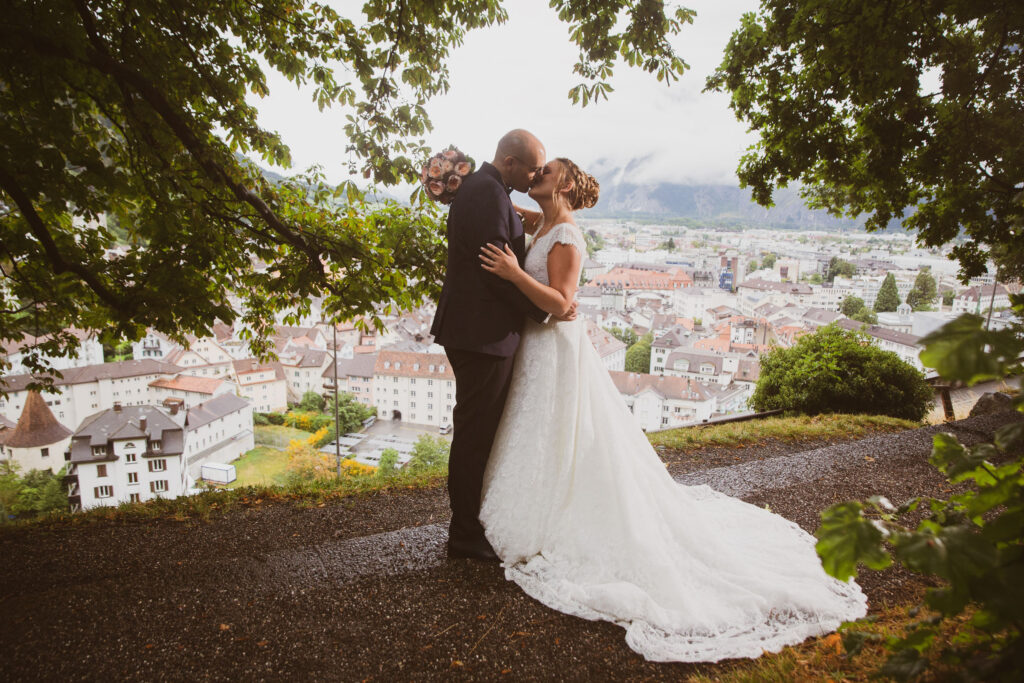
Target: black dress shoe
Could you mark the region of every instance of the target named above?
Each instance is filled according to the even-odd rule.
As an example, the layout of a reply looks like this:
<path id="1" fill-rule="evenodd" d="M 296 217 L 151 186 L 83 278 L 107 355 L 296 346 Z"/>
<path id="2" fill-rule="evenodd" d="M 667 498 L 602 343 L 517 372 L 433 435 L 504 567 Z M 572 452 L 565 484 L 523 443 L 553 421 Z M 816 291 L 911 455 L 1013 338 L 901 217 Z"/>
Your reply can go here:
<path id="1" fill-rule="evenodd" d="M 500 562 L 499 558 L 489 543 L 485 538 L 471 540 L 453 539 L 449 539 L 447 547 L 447 553 L 449 558 L 459 558 L 474 559 L 495 562 Z"/>

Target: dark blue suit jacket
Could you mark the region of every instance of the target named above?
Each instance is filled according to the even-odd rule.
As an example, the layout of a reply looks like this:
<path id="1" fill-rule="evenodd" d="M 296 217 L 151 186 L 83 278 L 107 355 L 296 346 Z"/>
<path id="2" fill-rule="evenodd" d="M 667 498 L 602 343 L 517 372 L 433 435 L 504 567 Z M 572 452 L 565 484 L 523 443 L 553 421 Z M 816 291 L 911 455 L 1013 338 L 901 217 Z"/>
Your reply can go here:
<path id="1" fill-rule="evenodd" d="M 437 343 L 448 348 L 476 351 L 498 356 L 511 356 L 517 348 L 524 315 L 542 322 L 548 315 L 535 305 L 512 284 L 483 269 L 479 258 L 481 246 L 488 243 L 509 244 L 522 266 L 525 255 L 525 234 L 497 168 L 485 161 L 478 171 L 466 177 L 451 205 L 447 221 L 448 257 L 447 270 L 431 331 Z"/>

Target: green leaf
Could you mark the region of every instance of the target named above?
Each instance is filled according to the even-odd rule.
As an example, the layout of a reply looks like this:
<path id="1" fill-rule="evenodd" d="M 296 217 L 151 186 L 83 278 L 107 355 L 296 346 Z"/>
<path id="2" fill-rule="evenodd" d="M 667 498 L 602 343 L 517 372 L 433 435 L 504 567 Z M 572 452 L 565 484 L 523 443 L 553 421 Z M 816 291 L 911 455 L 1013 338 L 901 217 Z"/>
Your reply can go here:
<path id="1" fill-rule="evenodd" d="M 919 343 L 925 347 L 920 356 L 922 364 L 935 369 L 944 379 L 962 381 L 970 385 L 983 381 L 1004 376 L 1008 367 L 1014 363 L 1024 348 L 1024 341 L 1017 337 L 1012 330 L 987 331 L 983 329 L 984 321 L 979 315 L 964 314 L 921 339 Z"/>
<path id="2" fill-rule="evenodd" d="M 899 681 L 909 681 L 921 675 L 927 667 L 929 661 L 924 657 L 916 649 L 908 648 L 899 651 L 887 660 L 878 673 L 883 676 L 888 676 Z"/>
<path id="3" fill-rule="evenodd" d="M 863 505 L 853 501 L 832 506 L 822 513 L 822 523 L 816 532 L 817 540 L 816 549 L 826 571 L 832 576 L 844 581 L 856 576 L 856 567 L 859 562 L 872 569 L 883 569 L 891 564 L 891 557 L 883 547 L 884 537 L 880 523 L 874 522 L 863 517 Z"/>
<path id="4" fill-rule="evenodd" d="M 995 433 L 994 439 L 996 447 L 1000 450 L 1005 452 L 1013 449 L 1024 441 L 1024 422 L 1016 422 L 999 428 Z"/>

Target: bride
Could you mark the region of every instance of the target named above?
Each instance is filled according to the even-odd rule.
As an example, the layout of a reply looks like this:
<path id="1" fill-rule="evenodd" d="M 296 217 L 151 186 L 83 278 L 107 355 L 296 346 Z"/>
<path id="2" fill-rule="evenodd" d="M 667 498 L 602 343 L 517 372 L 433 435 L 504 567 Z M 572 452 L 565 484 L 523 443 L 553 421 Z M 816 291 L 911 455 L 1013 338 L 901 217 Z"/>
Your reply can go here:
<path id="1" fill-rule="evenodd" d="M 716 661 L 727 658 L 755 657 L 836 629 L 841 622 L 864 616 L 867 600 L 855 582 L 844 583 L 826 575 L 816 554 L 813 537 L 788 520 L 703 486 L 685 487 L 673 481 L 624 402 L 586 334 L 583 320 L 543 324 L 527 319 L 517 354 L 509 396 L 486 470 L 480 519 L 508 577 L 534 598 L 556 610 L 587 619 L 610 621 L 625 627 L 627 645 L 651 661 Z M 481 254 L 482 267 L 513 283 L 540 308 L 561 316 L 573 302 L 587 246 L 572 213 L 597 203 L 599 183 L 565 158 L 549 162 L 529 194 L 543 210 L 525 219 L 534 236 L 522 269 L 512 253 L 487 244 Z"/>

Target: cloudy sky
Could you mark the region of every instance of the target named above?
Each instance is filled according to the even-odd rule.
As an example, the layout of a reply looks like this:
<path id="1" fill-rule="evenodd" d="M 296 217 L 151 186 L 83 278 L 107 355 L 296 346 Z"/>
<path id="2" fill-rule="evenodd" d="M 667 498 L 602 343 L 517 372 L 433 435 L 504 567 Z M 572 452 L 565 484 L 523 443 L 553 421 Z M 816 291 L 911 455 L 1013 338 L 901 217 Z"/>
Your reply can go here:
<path id="1" fill-rule="evenodd" d="M 690 0 L 683 4 L 698 11 L 694 22 L 673 39 L 675 49 L 691 68 L 669 88 L 647 73 L 620 64 L 611 82 L 615 90 L 608 100 L 582 108 L 571 104 L 567 91 L 578 82 L 571 70 L 578 54 L 568 37 L 568 25 L 560 22 L 545 0 L 513 0 L 505 3 L 510 19 L 505 25 L 470 32 L 464 44 L 453 51 L 451 62 L 451 91 L 427 104 L 435 129 L 426 139 L 437 149 L 454 143 L 479 161 L 491 159 L 497 139 L 510 128 L 529 128 L 545 142 L 549 156 L 568 156 L 604 176 L 608 168 L 619 168 L 634 160 L 643 160 L 630 175 L 633 182 L 665 181 L 736 184 L 734 173 L 739 157 L 753 139 L 728 108 L 727 95 L 701 92 L 705 79 L 720 62 L 723 49 L 743 13 L 758 8 L 754 0 Z M 270 79 L 271 96 L 257 103 L 263 125 L 280 132 L 291 149 L 297 170 L 319 163 L 331 182 L 341 181 L 347 172 L 342 109 L 319 112 L 306 95 L 280 77 Z"/>

